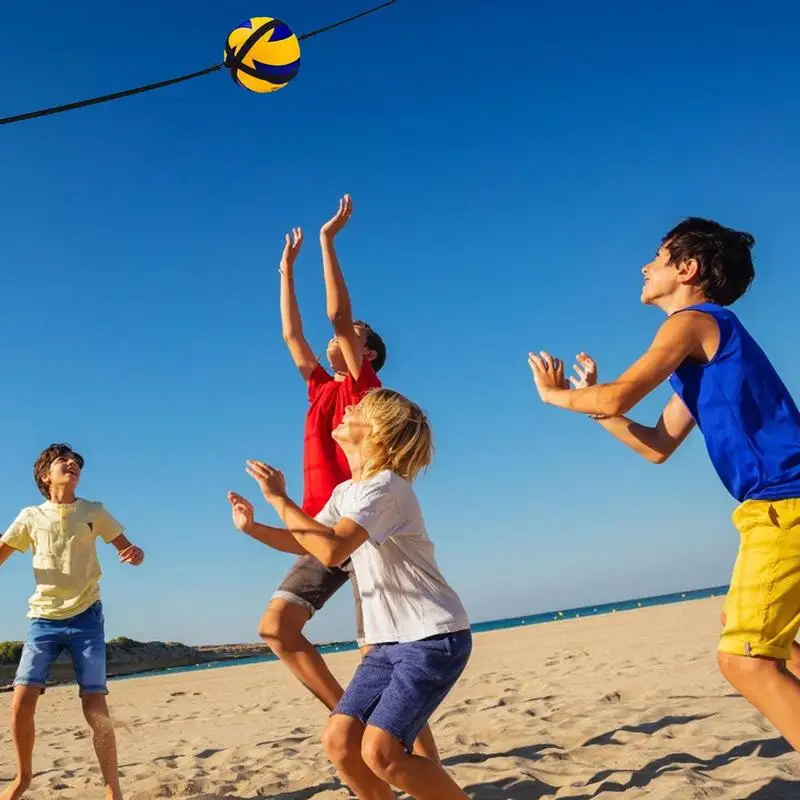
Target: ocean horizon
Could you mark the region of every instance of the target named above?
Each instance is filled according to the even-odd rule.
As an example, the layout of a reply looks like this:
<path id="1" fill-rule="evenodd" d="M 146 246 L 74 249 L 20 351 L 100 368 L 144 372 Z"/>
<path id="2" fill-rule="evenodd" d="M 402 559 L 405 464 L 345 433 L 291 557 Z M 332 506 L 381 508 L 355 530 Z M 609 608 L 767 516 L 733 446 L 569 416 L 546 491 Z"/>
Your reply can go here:
<path id="1" fill-rule="evenodd" d="M 727 593 L 728 585 L 624 600 L 532 614 L 473 623 L 470 628 L 474 634 L 556 622 L 573 619 L 625 612 L 643 608 L 673 604 L 721 596 Z M 190 666 L 169 668 L 109 677 L 109 681 L 144 679 L 159 676 L 252 665 L 277 661 L 275 654 L 268 654 L 238 659 L 228 659 Z M 358 650 L 358 643 L 353 640 L 315 645 L 321 655 Z"/>

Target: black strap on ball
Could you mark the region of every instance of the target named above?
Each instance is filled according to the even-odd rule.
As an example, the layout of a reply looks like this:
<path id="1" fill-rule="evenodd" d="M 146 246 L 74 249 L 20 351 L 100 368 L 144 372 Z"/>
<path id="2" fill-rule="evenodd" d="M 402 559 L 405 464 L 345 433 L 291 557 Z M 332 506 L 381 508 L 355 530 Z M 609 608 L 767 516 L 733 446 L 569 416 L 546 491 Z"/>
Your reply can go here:
<path id="1" fill-rule="evenodd" d="M 174 78 L 123 91 L 62 105 L 8 117 L 0 118 L 0 126 L 31 119 L 47 116 L 123 98 L 173 85 L 216 72 L 226 67 L 230 68 L 235 77 L 235 69 L 251 74 L 240 62 L 262 34 L 281 23 L 277 20 L 273 20 L 255 30 L 235 55 L 226 45 L 225 61 L 195 72 Z M 355 15 L 311 32 L 298 36 L 298 40 L 302 41 L 372 14 L 394 4 L 398 0 L 386 0 L 388 1 Z"/>

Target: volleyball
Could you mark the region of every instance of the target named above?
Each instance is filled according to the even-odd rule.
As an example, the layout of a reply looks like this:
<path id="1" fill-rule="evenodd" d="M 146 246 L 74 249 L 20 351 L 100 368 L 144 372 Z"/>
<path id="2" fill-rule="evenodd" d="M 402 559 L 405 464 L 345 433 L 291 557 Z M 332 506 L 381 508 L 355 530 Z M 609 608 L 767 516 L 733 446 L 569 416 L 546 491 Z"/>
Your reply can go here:
<path id="1" fill-rule="evenodd" d="M 263 93 L 272 92 L 284 87 L 297 75 L 300 63 L 300 47 L 298 38 L 283 21 L 267 17 L 256 17 L 243 22 L 229 34 L 225 49 L 225 64 L 235 82 L 252 92 Z"/>

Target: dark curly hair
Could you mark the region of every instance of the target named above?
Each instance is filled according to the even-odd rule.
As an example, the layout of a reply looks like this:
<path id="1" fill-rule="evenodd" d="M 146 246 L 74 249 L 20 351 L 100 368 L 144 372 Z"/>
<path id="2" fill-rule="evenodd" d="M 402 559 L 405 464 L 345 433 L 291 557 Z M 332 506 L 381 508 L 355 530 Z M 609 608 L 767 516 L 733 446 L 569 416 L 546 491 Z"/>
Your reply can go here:
<path id="1" fill-rule="evenodd" d="M 81 469 L 83 469 L 84 463 L 84 458 L 69 445 L 65 443 L 54 443 L 42 451 L 38 457 L 34 465 L 33 472 L 35 481 L 38 488 L 41 493 L 46 499 L 50 499 L 50 494 L 49 485 L 43 480 L 48 473 L 53 462 L 60 457 L 73 456 Z"/>
<path id="2" fill-rule="evenodd" d="M 364 328 L 366 332 L 366 336 L 365 345 L 367 349 L 374 351 L 377 354 L 371 363 L 373 368 L 376 373 L 384 366 L 387 354 L 386 346 L 380 335 L 375 332 L 370 325 L 361 320 L 356 320 L 353 324 Z"/>
<path id="3" fill-rule="evenodd" d="M 724 306 L 731 305 L 747 291 L 755 276 L 751 252 L 756 240 L 751 234 L 725 227 L 714 221 L 697 217 L 690 217 L 678 224 L 663 237 L 662 244 L 669 252 L 670 262 L 676 264 L 692 259 L 697 261 L 699 268 L 699 286 L 711 302 Z"/>

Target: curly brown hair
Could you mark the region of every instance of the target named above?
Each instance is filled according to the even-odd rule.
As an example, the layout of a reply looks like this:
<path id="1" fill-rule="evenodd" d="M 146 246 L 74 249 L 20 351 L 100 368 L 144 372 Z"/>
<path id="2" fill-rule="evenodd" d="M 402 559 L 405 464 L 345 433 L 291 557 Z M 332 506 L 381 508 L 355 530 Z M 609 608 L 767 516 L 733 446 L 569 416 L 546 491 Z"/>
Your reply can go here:
<path id="1" fill-rule="evenodd" d="M 84 463 L 84 458 L 69 445 L 65 443 L 53 443 L 41 452 L 34 465 L 33 472 L 35 481 L 38 488 L 41 493 L 46 499 L 50 499 L 50 493 L 49 486 L 44 479 L 48 474 L 52 463 L 58 458 L 72 455 L 82 470 Z"/>

